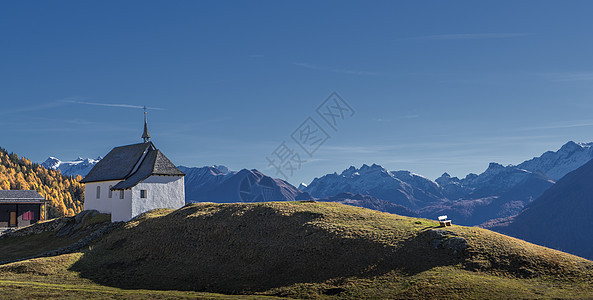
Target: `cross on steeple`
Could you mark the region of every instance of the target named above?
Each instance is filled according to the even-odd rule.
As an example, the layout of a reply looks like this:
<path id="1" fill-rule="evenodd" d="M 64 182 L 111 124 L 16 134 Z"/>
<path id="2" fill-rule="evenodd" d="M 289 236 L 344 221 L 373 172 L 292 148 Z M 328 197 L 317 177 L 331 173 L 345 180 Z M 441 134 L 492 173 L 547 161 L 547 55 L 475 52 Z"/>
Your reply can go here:
<path id="1" fill-rule="evenodd" d="M 146 113 L 147 107 L 145 106 L 143 107 L 144 111 L 144 131 L 142 137 L 142 138 L 144 142 L 145 143 L 149 142 L 150 136 L 148 132 L 147 121 L 147 111 Z"/>

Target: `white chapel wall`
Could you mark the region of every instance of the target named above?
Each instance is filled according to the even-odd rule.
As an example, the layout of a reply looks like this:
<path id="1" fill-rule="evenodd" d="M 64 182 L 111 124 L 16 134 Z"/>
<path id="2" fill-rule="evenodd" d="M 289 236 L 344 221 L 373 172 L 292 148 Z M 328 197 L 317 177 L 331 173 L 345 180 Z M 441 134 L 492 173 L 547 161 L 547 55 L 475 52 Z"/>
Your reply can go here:
<path id="1" fill-rule="evenodd" d="M 112 222 L 129 221 L 132 217 L 132 189 L 128 189 L 123 191 L 124 195 L 124 199 L 120 199 L 120 194 L 121 190 L 114 191 L 114 198 L 112 201 L 112 217 L 111 215 Z"/>
<path id="2" fill-rule="evenodd" d="M 100 182 L 91 182 L 85 184 L 85 191 L 84 210 L 96 210 L 102 213 L 112 213 L 112 200 L 114 200 L 116 196 L 116 192 L 113 192 L 111 198 L 109 198 L 109 186 L 115 186 L 119 181 L 104 181 Z M 97 186 L 100 186 L 100 198 L 97 198 Z"/>
<path id="3" fill-rule="evenodd" d="M 131 191 L 132 197 L 132 218 L 144 212 L 158 208 L 166 208 L 177 209 L 183 207 L 185 204 L 184 176 L 151 176 L 135 186 Z M 147 190 L 147 198 L 141 198 L 141 190 Z"/>

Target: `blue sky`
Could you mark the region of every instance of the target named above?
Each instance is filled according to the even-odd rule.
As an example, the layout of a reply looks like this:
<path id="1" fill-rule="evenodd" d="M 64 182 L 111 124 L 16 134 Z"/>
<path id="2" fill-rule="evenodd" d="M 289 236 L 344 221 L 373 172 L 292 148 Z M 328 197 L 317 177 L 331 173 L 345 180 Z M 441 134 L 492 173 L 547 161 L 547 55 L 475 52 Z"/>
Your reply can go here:
<path id="1" fill-rule="evenodd" d="M 307 161 L 287 179 L 294 184 L 356 165 L 378 163 L 391 170 L 407 169 L 434 179 L 445 171 L 455 176 L 482 172 L 491 161 L 513 165 L 549 150 L 555 150 L 568 141 L 593 142 L 593 35 L 592 2 L 584 1 L 323 1 L 4 1 L 0 3 L 0 102 L 0 146 L 40 163 L 50 155 L 65 160 L 103 155 L 116 146 L 140 142 L 143 118 L 141 106 L 149 106 L 149 127 L 153 142 L 177 165 L 196 166 L 223 164 L 233 169 L 256 168 L 267 174 L 276 175 L 265 159 L 284 141 Z M 289 137 L 309 116 L 326 126 L 314 111 L 334 90 L 355 110 L 354 116 L 342 119 L 337 131 L 325 126 L 330 137 L 312 156 L 305 154 Z"/>

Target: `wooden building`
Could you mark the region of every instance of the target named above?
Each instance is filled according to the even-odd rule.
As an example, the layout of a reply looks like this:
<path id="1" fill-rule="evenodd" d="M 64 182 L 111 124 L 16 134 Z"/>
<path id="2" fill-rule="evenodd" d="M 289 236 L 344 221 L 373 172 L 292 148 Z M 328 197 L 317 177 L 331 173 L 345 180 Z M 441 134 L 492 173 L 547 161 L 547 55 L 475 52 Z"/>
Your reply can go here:
<path id="1" fill-rule="evenodd" d="M 0 228 L 15 227 L 21 227 L 33 224 L 43 219 L 45 200 L 40 194 L 33 190 L 0 190 Z"/>

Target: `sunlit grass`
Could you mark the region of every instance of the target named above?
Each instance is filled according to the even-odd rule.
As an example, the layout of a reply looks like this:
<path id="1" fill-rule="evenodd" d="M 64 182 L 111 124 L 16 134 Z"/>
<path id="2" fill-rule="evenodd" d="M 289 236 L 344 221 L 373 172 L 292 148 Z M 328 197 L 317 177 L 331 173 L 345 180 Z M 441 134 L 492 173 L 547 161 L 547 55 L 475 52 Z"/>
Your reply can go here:
<path id="1" fill-rule="evenodd" d="M 205 203 L 190 205 L 178 210 L 159 210 L 148 213 L 106 236 L 83 252 L 31 260 L 0 266 L 0 283 L 7 287 L 8 295 L 39 297 L 54 291 L 64 292 L 65 297 L 120 298 L 155 298 L 228 297 L 217 294 L 203 294 L 195 291 L 239 295 L 303 298 L 334 298 L 349 299 L 372 298 L 439 298 L 462 299 L 535 298 L 593 298 L 593 262 L 571 255 L 532 244 L 479 228 L 456 226 L 446 227 L 446 237 L 464 237 L 469 246 L 465 252 L 456 254 L 446 249 L 434 249 L 429 231 L 439 229 L 437 221 L 401 216 L 332 203 L 288 202 L 245 204 L 219 204 Z M 44 239 L 31 237 L 30 244 Z"/>

